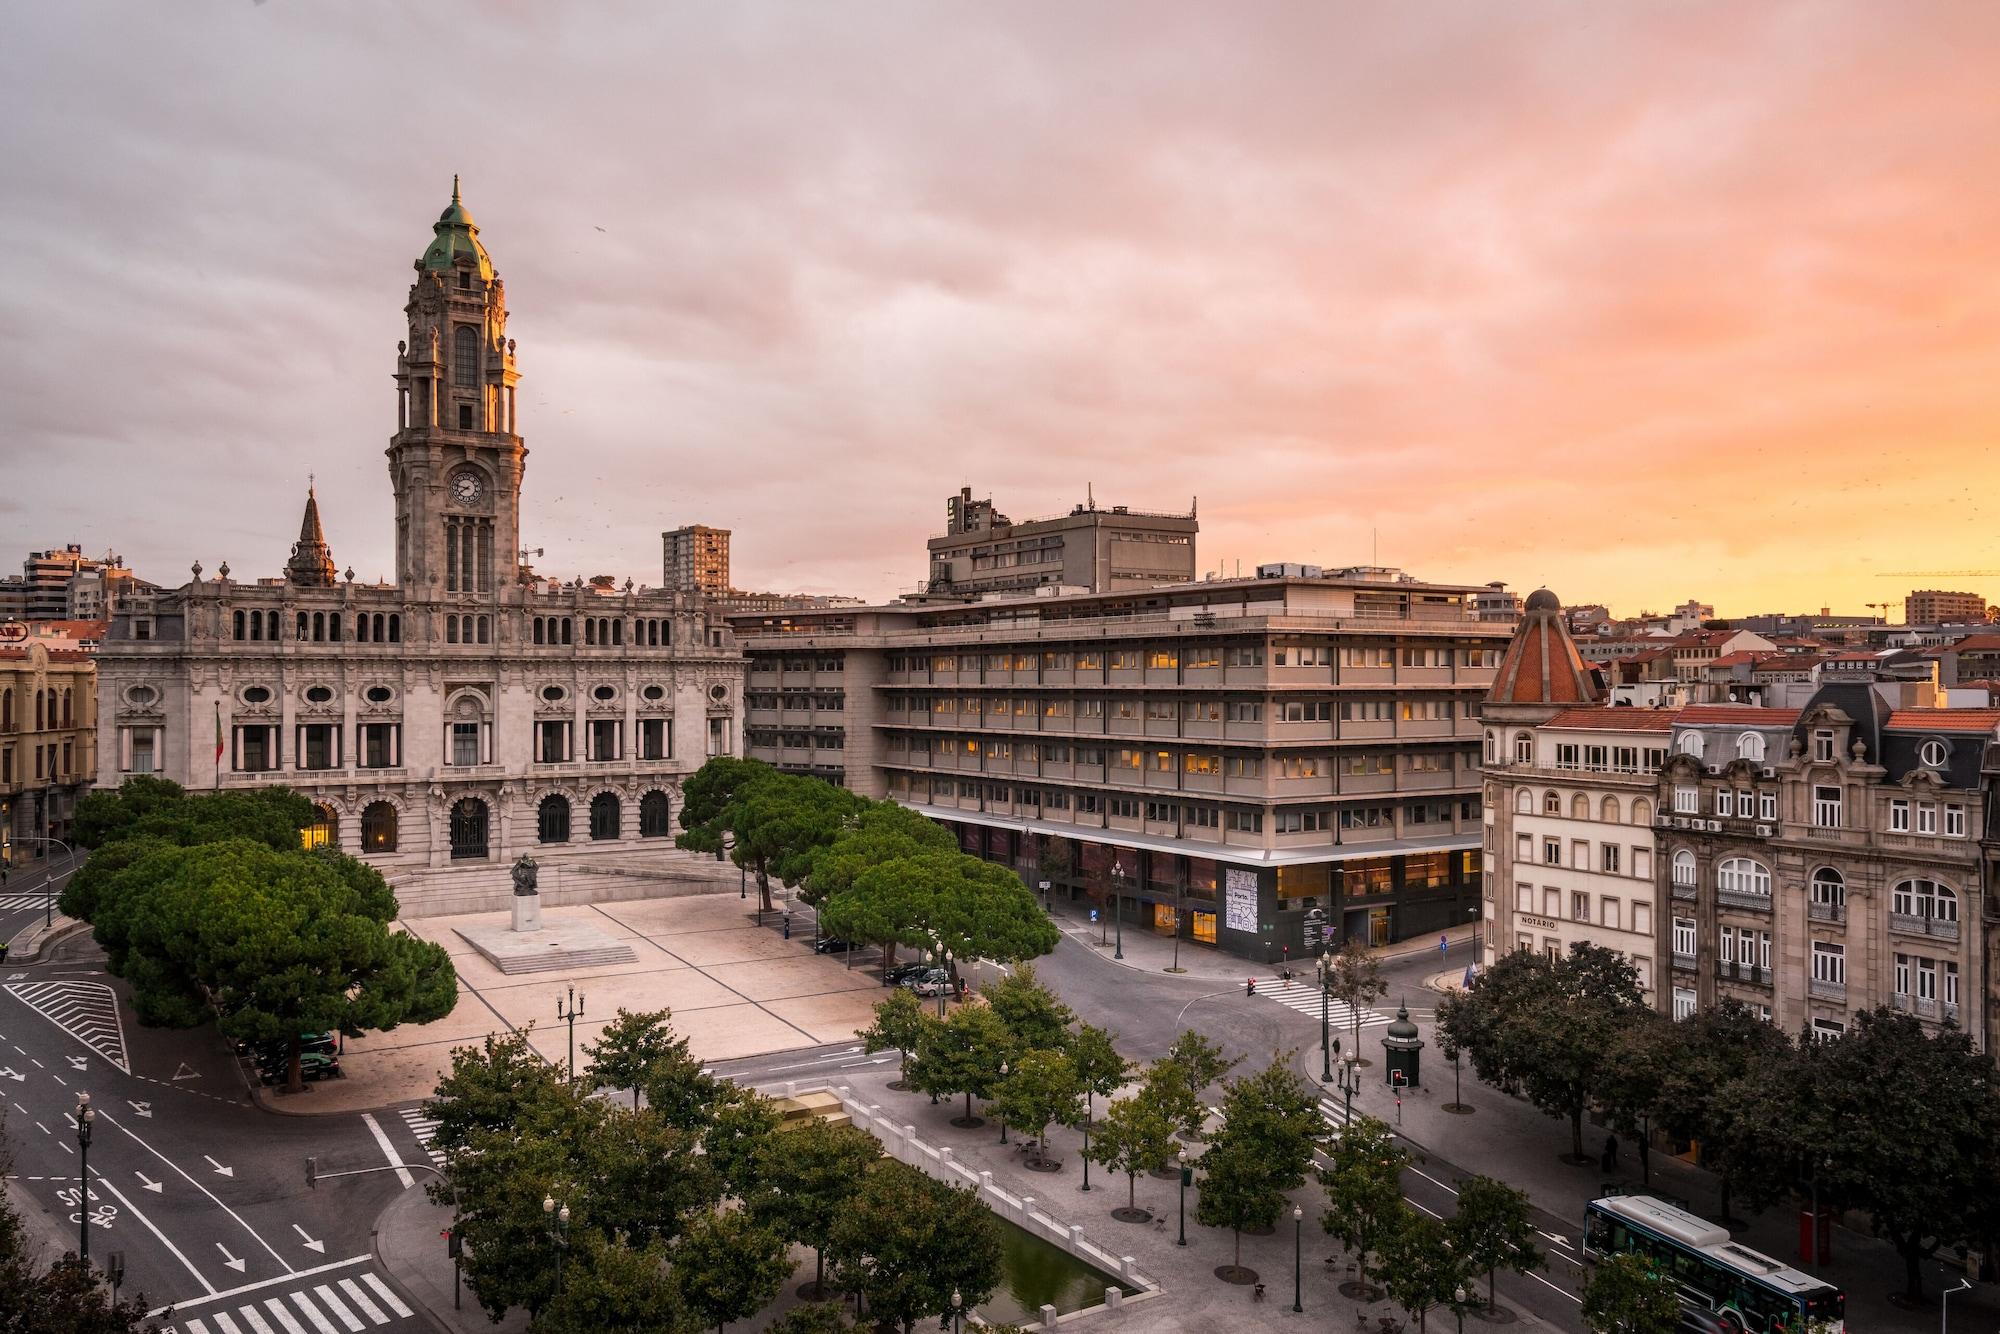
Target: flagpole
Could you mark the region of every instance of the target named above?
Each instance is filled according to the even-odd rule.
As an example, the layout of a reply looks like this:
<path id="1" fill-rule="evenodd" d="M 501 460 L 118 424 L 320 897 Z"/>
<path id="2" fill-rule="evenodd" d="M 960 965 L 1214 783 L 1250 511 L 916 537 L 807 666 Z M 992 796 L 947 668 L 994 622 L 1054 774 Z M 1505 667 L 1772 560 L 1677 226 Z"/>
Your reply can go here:
<path id="1" fill-rule="evenodd" d="M 219 792 L 220 786 L 220 763 L 225 747 L 225 741 L 220 712 L 220 705 L 218 700 L 214 705 L 215 715 L 216 741 L 214 755 L 214 789 Z"/>

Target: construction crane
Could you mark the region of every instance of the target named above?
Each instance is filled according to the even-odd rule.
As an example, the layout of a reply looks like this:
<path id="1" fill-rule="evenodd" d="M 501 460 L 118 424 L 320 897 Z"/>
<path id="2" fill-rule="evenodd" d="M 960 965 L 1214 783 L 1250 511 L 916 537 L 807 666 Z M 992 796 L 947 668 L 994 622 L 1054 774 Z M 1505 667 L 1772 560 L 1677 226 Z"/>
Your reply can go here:
<path id="1" fill-rule="evenodd" d="M 2000 577 L 2000 570 L 1962 569 L 1956 570 L 1906 571 L 1881 573 L 1876 577 L 1887 578 L 1971 577 Z"/>

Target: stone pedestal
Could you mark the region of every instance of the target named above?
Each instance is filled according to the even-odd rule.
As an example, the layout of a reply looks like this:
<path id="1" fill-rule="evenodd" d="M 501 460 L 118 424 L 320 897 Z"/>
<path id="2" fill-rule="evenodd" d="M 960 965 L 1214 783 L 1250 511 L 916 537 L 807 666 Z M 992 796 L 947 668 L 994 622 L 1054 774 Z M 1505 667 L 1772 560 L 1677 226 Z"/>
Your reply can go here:
<path id="1" fill-rule="evenodd" d="M 506 974 L 552 971 L 635 961 L 637 956 L 630 946 L 590 925 L 557 921 L 526 932 L 498 924 L 455 928 L 458 934 L 496 968 Z M 533 902 L 524 896 L 515 901 L 518 922 L 521 902 Z"/>
<path id="2" fill-rule="evenodd" d="M 519 933 L 539 931 L 541 925 L 539 896 L 535 894 L 525 895 L 514 895 L 512 910 L 512 931 Z"/>

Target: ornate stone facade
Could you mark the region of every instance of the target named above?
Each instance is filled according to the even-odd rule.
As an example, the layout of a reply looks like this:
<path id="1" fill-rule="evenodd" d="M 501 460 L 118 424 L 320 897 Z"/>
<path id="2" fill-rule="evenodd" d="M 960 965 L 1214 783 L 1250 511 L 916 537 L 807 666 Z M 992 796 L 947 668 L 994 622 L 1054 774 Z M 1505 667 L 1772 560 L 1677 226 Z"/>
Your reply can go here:
<path id="1" fill-rule="evenodd" d="M 518 517 L 526 450 L 514 427 L 515 345 L 505 334 L 504 290 L 455 190 L 412 284 L 396 366 L 400 425 L 386 452 L 395 499 L 397 582 L 375 586 L 338 579 L 313 500 L 286 577 L 238 583 L 226 565 L 177 589 L 136 597 L 120 610 L 99 656 L 100 785 L 117 786 L 147 756 L 154 771 L 196 790 L 287 784 L 311 796 L 324 817 L 313 833 L 391 873 L 472 866 L 500 875 L 521 852 L 602 855 L 646 841 L 669 845 L 683 778 L 713 753 L 739 754 L 744 664 L 728 626 L 695 594 L 538 579 L 521 563 Z"/>

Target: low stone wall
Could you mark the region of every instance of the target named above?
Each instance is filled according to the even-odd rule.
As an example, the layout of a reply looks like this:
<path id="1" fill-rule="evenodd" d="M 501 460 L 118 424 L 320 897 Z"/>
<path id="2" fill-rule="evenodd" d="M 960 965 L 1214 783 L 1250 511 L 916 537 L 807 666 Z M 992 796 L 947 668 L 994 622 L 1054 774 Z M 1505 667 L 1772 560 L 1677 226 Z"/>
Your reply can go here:
<path id="1" fill-rule="evenodd" d="M 538 891 L 545 907 L 715 894 L 738 886 L 739 875 L 735 866 L 688 854 L 675 857 L 652 856 L 640 861 L 605 857 L 548 858 L 540 862 Z M 388 875 L 404 918 L 420 918 L 511 910 L 513 895 L 510 867 L 484 864 L 462 868 L 421 868 Z"/>
<path id="2" fill-rule="evenodd" d="M 1106 1286 L 1103 1304 L 1058 1316 L 1052 1307 L 1045 1307 L 1038 1327 L 1047 1328 L 1160 1296 L 1160 1284 L 1138 1271 L 1134 1257 L 1114 1255 L 1087 1239 L 1081 1226 L 1062 1223 L 1036 1207 L 1036 1197 L 1013 1194 L 994 1184 L 992 1171 L 975 1170 L 958 1161 L 950 1147 L 934 1147 L 918 1138 L 913 1125 L 898 1125 L 879 1105 L 862 1103 L 849 1086 L 815 1081 L 785 1083 L 782 1090 L 787 1098 L 822 1089 L 838 1096 L 852 1123 L 874 1135 L 891 1156 L 935 1178 L 975 1189 L 981 1201 L 1002 1217 L 1140 1291 L 1128 1296 L 1116 1286 Z"/>

